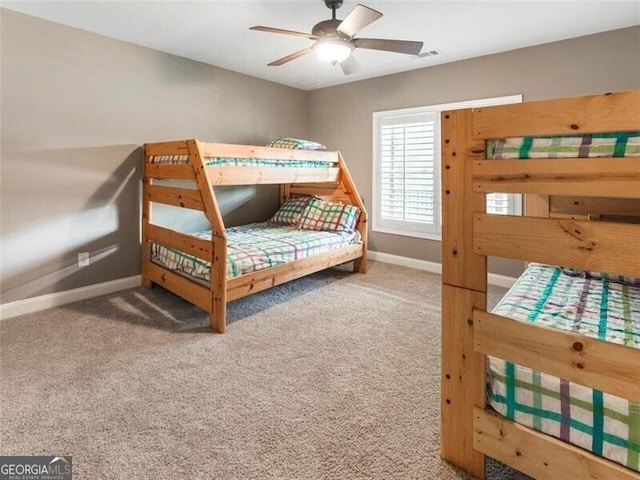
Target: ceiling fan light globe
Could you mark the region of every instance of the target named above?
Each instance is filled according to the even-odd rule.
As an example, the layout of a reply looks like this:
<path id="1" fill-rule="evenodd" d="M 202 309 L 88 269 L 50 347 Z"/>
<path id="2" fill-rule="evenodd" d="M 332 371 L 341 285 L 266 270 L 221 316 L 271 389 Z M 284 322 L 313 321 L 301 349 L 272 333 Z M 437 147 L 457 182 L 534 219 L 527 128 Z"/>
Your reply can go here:
<path id="1" fill-rule="evenodd" d="M 315 45 L 314 49 L 317 55 L 324 61 L 331 63 L 340 63 L 349 57 L 354 47 L 348 42 L 341 40 L 321 40 Z"/>

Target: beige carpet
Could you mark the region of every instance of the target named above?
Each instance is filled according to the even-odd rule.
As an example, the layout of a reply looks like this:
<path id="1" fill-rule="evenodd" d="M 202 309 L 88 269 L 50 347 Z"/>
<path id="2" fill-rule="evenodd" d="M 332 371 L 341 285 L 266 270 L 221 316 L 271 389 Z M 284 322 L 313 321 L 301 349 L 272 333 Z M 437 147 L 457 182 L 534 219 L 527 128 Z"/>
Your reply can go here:
<path id="1" fill-rule="evenodd" d="M 440 276 L 373 262 L 368 275 L 355 275 L 332 269 L 230 304 L 228 335 L 210 334 L 207 314 L 159 288 L 148 290 L 139 288 L 1 322 L 0 455 L 73 455 L 74 479 L 465 479 L 469 477 L 439 459 L 439 400 Z M 488 478 L 504 480 L 526 478 L 492 461 L 488 467 Z"/>

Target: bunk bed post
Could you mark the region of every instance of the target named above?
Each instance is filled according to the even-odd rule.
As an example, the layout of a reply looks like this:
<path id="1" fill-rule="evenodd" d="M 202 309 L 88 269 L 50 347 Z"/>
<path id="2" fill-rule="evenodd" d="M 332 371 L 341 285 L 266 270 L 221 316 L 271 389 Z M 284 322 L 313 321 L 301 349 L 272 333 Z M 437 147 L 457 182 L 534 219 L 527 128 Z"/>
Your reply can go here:
<path id="1" fill-rule="evenodd" d="M 210 327 L 219 333 L 226 333 L 226 313 L 227 295 L 226 272 L 227 246 L 227 238 L 216 235 L 212 236 L 214 252 L 210 280 L 212 298 L 210 314 Z"/>
<path id="2" fill-rule="evenodd" d="M 209 178 L 203 161 L 202 150 L 198 141 L 190 138 L 187 143 L 191 166 L 193 166 L 196 182 L 201 193 L 205 209 L 205 214 L 212 227 L 212 238 L 213 258 L 210 276 L 210 327 L 219 333 L 226 333 L 226 314 L 227 292 L 226 272 L 227 244 L 226 232 L 219 207 L 214 193 L 212 184 Z"/>
<path id="3" fill-rule="evenodd" d="M 550 196 L 547 195 L 524 194 L 524 215 L 529 216 L 543 218 L 548 218 L 550 213 Z"/>
<path id="4" fill-rule="evenodd" d="M 482 141 L 474 140 L 472 136 L 473 110 L 442 112 L 442 184 L 443 224 L 442 247 L 443 280 L 442 297 L 441 436 L 441 457 L 480 478 L 484 478 L 484 455 L 473 448 L 473 407 L 485 408 L 485 356 L 474 351 L 472 314 L 474 308 L 486 310 L 487 273 L 487 256 L 474 254 L 473 249 L 471 229 L 474 213 L 485 212 L 485 194 L 472 192 L 472 159 L 485 158 L 485 147 Z"/>
<path id="5" fill-rule="evenodd" d="M 147 231 L 151 222 L 152 210 L 152 203 L 148 194 L 148 189 L 151 184 L 152 180 L 147 171 L 147 166 L 150 160 L 148 152 L 148 146 L 145 144 L 143 151 L 143 181 L 142 204 L 142 256 L 141 271 L 142 287 L 151 288 L 153 283 L 149 278 L 146 272 L 146 267 L 151 261 L 151 245 L 148 239 Z"/>
<path id="6" fill-rule="evenodd" d="M 281 184 L 280 187 L 280 203 L 281 207 L 290 197 L 291 193 L 291 188 L 290 184 Z"/>
<path id="7" fill-rule="evenodd" d="M 353 268 L 354 273 L 367 273 L 367 241 L 368 227 L 367 223 L 368 217 L 366 210 L 350 174 L 345 164 L 342 154 L 338 151 L 338 156 L 340 171 L 340 186 L 353 204 L 359 208 L 361 213 L 358 222 L 357 230 L 360 234 L 364 252 L 363 256 L 355 260 Z"/>

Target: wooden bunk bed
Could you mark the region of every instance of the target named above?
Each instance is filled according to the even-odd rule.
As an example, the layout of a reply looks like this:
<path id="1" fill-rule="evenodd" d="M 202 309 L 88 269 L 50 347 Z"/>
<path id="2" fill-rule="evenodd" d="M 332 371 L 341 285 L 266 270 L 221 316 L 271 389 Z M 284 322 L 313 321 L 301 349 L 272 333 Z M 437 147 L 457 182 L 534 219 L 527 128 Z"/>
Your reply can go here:
<path id="1" fill-rule="evenodd" d="M 313 151 L 200 142 L 194 139 L 188 140 L 145 144 L 144 153 L 142 233 L 142 283 L 147 287 L 158 284 L 210 313 L 211 328 L 220 333 L 226 332 L 226 304 L 231 301 L 333 266 L 354 261 L 354 272 L 366 273 L 367 213 L 340 153 L 331 151 Z M 291 262 L 228 278 L 227 271 L 227 232 L 213 187 L 220 186 L 257 184 L 280 184 L 281 204 L 292 197 L 312 196 L 356 206 L 361 211 L 355 228 L 360 236 L 358 242 L 295 260 Z M 152 206 L 154 202 L 202 211 L 211 225 L 210 240 L 153 224 Z M 210 280 L 206 283 L 197 281 L 154 262 L 152 258 L 152 245 L 162 245 L 190 255 L 210 264 Z M 184 188 L 185 181 L 194 184 L 196 188 Z M 166 180 L 180 180 L 177 187 Z M 218 159 L 232 161 L 217 163 Z"/>
<path id="2" fill-rule="evenodd" d="M 487 255 L 592 271 L 607 272 L 640 278 L 640 158 L 565 158 L 487 159 L 487 142 L 492 139 L 640 131 L 640 90 L 502 106 L 452 111 L 442 113 L 443 251 L 443 284 L 441 412 L 442 457 L 481 479 L 485 476 L 485 454 L 538 479 L 640 479 L 639 467 L 629 468 L 579 447 L 513 421 L 487 407 L 488 386 L 487 363 L 494 357 L 586 387 L 618 397 L 635 409 L 636 437 L 640 431 L 640 349 L 487 312 Z M 493 192 L 525 194 L 525 216 L 486 215 L 486 194 Z M 640 309 L 628 312 L 637 339 L 640 334 Z"/>

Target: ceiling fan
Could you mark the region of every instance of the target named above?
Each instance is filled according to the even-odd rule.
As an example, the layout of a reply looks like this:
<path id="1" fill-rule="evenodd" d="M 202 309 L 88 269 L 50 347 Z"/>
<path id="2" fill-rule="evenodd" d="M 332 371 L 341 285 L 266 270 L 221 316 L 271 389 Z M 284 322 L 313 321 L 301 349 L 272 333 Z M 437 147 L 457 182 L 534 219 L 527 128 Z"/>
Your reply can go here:
<path id="1" fill-rule="evenodd" d="M 356 71 L 357 65 L 351 54 L 354 49 L 359 48 L 415 55 L 419 55 L 423 42 L 399 40 L 370 38 L 354 38 L 359 31 L 380 18 L 383 14 L 366 6 L 358 4 L 343 21 L 336 18 L 336 10 L 342 6 L 344 0 L 324 0 L 325 5 L 332 10 L 332 18 L 318 23 L 313 27 L 311 33 L 307 33 L 263 26 L 254 26 L 249 28 L 253 30 L 302 37 L 315 41 L 314 45 L 288 55 L 269 63 L 268 66 L 280 66 L 314 51 L 323 59 L 334 64 L 339 63 L 344 73 L 348 75 Z"/>

